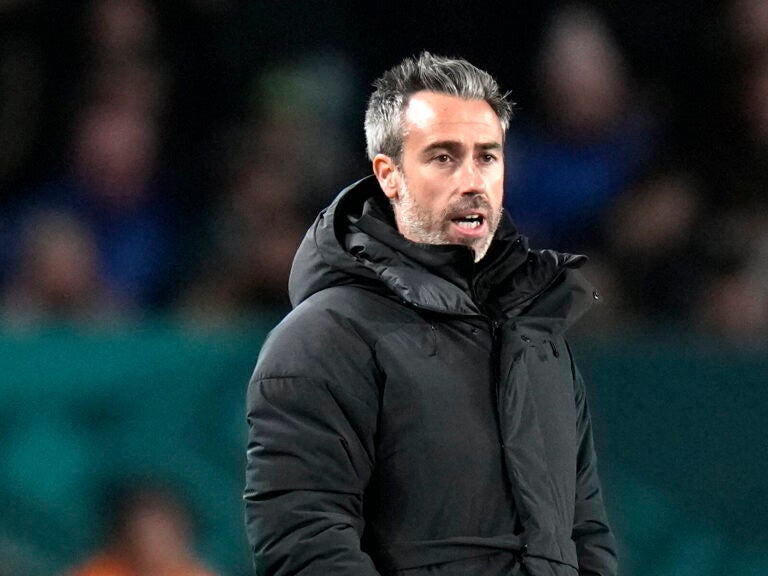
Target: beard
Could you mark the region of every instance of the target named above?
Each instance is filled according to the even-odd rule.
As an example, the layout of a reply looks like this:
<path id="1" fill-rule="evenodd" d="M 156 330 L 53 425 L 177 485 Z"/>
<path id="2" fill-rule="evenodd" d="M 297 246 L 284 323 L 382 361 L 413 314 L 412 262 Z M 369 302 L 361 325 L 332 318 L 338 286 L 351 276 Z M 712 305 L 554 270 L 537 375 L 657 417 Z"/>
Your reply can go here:
<path id="1" fill-rule="evenodd" d="M 436 215 L 417 203 L 410 192 L 403 177 L 398 199 L 391 202 L 396 210 L 398 224 L 401 234 L 417 243 L 430 244 L 456 244 L 468 246 L 473 249 L 475 262 L 481 260 L 487 252 L 500 222 L 503 208 L 494 211 L 491 205 L 484 197 L 479 195 L 469 196 L 461 196 Z M 487 236 L 476 238 L 451 238 L 449 231 L 452 224 L 452 220 L 473 209 L 482 209 L 487 216 L 488 232 Z"/>

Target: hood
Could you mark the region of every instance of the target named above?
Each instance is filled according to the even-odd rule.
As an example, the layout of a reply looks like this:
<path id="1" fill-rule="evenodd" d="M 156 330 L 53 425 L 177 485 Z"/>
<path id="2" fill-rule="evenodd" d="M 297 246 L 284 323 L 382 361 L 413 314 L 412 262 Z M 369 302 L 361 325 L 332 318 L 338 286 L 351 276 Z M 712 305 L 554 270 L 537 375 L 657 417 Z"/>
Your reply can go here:
<path id="1" fill-rule="evenodd" d="M 519 234 L 508 217 L 503 218 L 489 251 L 479 263 L 475 264 L 472 249 L 458 245 L 428 245 L 411 242 L 398 233 L 389 203 L 373 176 L 368 176 L 344 189 L 327 208 L 322 211 L 307 232 L 295 256 L 289 280 L 289 295 L 294 308 L 315 293 L 332 286 L 357 285 L 394 296 L 412 306 L 433 312 L 466 315 L 510 316 L 534 305 L 548 288 L 556 289 L 560 293 L 580 284 L 582 279 L 569 278 L 571 272 L 585 261 L 585 257 L 546 251 L 529 251 L 527 239 Z M 555 310 L 551 303 L 543 307 L 548 317 L 554 315 L 573 320 L 582 313 L 586 299 L 579 295 L 592 292 L 586 287 L 578 290 L 567 310 Z"/>
<path id="2" fill-rule="evenodd" d="M 472 297 L 470 282 L 475 266 L 472 250 L 465 246 L 420 244 L 407 240 L 398 232 L 390 204 L 372 175 L 355 183 L 341 192 L 328 208 L 322 211 L 303 239 L 294 260 L 289 281 L 289 296 L 294 307 L 315 293 L 329 287 L 353 284 L 391 295 L 416 307 L 437 312 L 459 314 L 481 314 Z"/>
<path id="3" fill-rule="evenodd" d="M 366 182 L 372 178 L 368 177 L 358 181 L 341 191 L 329 206 L 321 211 L 306 233 L 295 255 L 290 274 L 288 287 L 291 304 L 294 308 L 315 293 L 333 286 L 361 283 L 368 285 L 378 284 L 376 271 L 361 264 L 358 258 L 347 252 L 344 245 L 345 233 L 348 227 L 348 216 L 362 213 L 363 205 L 370 193 L 362 193 Z"/>

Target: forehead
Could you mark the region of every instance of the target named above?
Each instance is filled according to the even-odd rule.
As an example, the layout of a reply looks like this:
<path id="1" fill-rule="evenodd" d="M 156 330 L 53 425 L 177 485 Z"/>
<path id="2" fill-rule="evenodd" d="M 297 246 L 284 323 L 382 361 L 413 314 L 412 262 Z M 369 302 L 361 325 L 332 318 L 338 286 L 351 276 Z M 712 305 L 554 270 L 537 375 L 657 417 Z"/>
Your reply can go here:
<path id="1" fill-rule="evenodd" d="M 474 134 L 485 139 L 490 138 L 501 143 L 502 135 L 501 124 L 495 112 L 485 100 L 470 100 L 454 96 L 427 91 L 414 93 L 410 98 L 403 117 L 406 136 L 415 135 L 428 136 L 434 134 L 436 137 L 453 133 Z"/>

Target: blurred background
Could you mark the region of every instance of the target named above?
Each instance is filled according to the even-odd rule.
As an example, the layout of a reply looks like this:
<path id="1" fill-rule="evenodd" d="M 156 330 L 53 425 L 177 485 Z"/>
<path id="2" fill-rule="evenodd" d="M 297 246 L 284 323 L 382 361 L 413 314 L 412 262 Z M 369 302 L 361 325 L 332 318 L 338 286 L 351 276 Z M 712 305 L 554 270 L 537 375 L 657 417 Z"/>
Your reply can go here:
<path id="1" fill-rule="evenodd" d="M 492 72 L 517 104 L 506 147 L 506 208 L 534 246 L 589 254 L 586 273 L 601 290 L 602 300 L 571 338 L 588 385 L 609 512 L 619 539 L 623 575 L 768 575 L 768 255 L 768 0 L 533 2 L 404 2 L 236 0 L 97 0 L 87 1 L 1 0 L 0 5 L 0 566 L 0 576 L 169 574 L 239 576 L 251 573 L 241 505 L 245 440 L 244 393 L 264 336 L 287 310 L 286 283 L 292 255 L 315 214 L 344 186 L 371 172 L 365 159 L 362 120 L 371 82 L 387 68 L 422 49 L 463 57 Z"/>

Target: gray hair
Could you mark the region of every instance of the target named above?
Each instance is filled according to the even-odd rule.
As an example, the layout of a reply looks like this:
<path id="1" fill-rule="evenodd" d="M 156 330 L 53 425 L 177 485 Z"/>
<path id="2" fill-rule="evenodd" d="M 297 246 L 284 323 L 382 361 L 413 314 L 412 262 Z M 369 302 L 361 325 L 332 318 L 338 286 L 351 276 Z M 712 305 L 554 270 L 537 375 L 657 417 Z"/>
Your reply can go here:
<path id="1" fill-rule="evenodd" d="M 372 161 L 377 154 L 384 154 L 400 162 L 404 137 L 402 115 L 411 95 L 423 90 L 455 96 L 469 100 L 485 100 L 496 113 L 505 135 L 512 115 L 512 104 L 507 98 L 509 93 L 501 94 L 498 85 L 491 75 L 463 59 L 435 56 L 425 51 L 416 58 L 407 58 L 401 63 L 387 71 L 372 84 L 376 89 L 369 100 L 365 118 L 365 132 L 368 158 Z"/>

